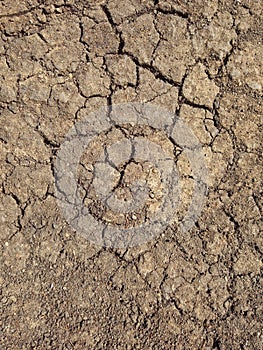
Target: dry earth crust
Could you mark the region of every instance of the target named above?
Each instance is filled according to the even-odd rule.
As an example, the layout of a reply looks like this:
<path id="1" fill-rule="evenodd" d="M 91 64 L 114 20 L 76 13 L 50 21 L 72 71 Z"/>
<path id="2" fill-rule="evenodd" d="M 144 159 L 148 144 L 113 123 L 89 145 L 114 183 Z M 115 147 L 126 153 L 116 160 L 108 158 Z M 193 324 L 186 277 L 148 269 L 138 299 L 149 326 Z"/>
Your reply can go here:
<path id="1" fill-rule="evenodd" d="M 262 256 L 263 252 L 262 221 L 262 10 L 262 2 L 251 0 L 158 0 L 100 0 L 96 1 L 72 0 L 0 0 L 0 167 L 1 171 L 0 214 L 0 348 L 8 350 L 35 349 L 149 349 L 262 350 Z M 153 241 L 139 247 L 122 250 L 97 247 L 74 231 L 59 211 L 54 193 L 54 160 L 65 135 L 75 123 L 99 108 L 125 102 L 150 102 L 163 107 L 183 119 L 193 131 L 201 143 L 210 174 L 209 191 L 203 212 L 193 228 L 182 236 L 173 224 Z M 185 160 L 178 154 L 177 165 L 184 181 L 191 189 L 191 170 Z"/>

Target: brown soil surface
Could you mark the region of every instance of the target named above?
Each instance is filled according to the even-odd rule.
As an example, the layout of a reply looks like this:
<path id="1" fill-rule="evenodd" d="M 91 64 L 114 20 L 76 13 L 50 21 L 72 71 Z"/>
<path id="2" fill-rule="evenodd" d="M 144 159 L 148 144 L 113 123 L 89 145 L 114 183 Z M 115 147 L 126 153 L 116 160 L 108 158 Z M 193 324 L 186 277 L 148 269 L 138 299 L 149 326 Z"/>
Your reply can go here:
<path id="1" fill-rule="evenodd" d="M 2 0 L 0 4 L 0 170 L 1 175 L 0 210 L 0 350 L 65 349 L 213 350 L 261 350 L 263 345 L 262 322 L 262 256 L 263 252 L 262 217 L 262 111 L 262 53 L 262 2 L 254 0 L 148 0 Z M 100 108 L 127 102 L 149 102 L 164 108 L 183 120 L 192 130 L 201 144 L 209 173 L 209 189 L 202 213 L 192 228 L 183 234 L 171 223 L 162 233 L 147 243 L 125 249 L 96 246 L 73 229 L 61 214 L 55 197 L 54 162 L 65 136 L 74 124 Z M 151 194 L 145 209 L 129 216 L 105 211 L 99 202 L 93 203 L 95 194 L 85 199 L 94 217 L 105 222 L 132 227 L 157 211 L 163 192 L 160 174 L 147 163 L 141 164 L 131 162 L 116 169 L 125 176 L 118 186 L 119 200 L 129 192 L 126 185 L 139 177 L 149 184 Z M 170 141 L 160 132 L 132 129 L 129 124 L 121 132 L 127 139 L 137 133 L 157 142 L 172 155 Z M 189 166 L 180 151 L 175 156 L 180 173 L 189 191 L 192 187 Z M 92 163 L 92 154 L 87 153 L 79 170 L 79 183 L 85 188 L 91 179 L 87 163 Z M 92 151 L 100 150 L 102 140 L 95 139 Z M 112 132 L 112 137 L 118 139 L 120 134 Z M 183 190 L 186 205 L 188 191 Z"/>

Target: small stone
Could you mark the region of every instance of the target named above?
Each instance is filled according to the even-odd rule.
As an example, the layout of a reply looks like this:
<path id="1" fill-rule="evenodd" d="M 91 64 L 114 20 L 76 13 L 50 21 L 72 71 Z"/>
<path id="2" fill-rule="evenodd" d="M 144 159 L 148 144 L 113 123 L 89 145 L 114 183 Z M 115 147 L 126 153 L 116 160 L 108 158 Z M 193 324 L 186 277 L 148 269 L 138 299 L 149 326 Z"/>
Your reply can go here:
<path id="1" fill-rule="evenodd" d="M 257 90 L 261 90 L 262 89 L 262 85 L 256 82 L 252 82 L 247 84 L 249 85 L 248 86 L 252 89 Z"/>
<path id="2" fill-rule="evenodd" d="M 104 218 L 104 219 L 106 222 L 111 223 L 112 221 L 112 219 L 110 218 L 106 218 L 108 217 Z"/>
<path id="3" fill-rule="evenodd" d="M 155 199 L 155 195 L 152 193 L 151 192 L 149 196 L 151 196 L 149 197 L 153 199 L 154 197 Z"/>
<path id="4" fill-rule="evenodd" d="M 134 213 L 132 216 L 133 221 L 134 220 L 138 219 L 137 218 L 137 217 Z"/>
<path id="5" fill-rule="evenodd" d="M 51 5 L 46 7 L 45 9 L 46 13 L 51 14 L 55 12 L 55 7 L 52 3 Z"/>
<path id="6" fill-rule="evenodd" d="M 41 23 L 45 23 L 47 19 L 46 20 L 46 15 L 42 12 L 37 15 L 37 18 Z"/>
<path id="7" fill-rule="evenodd" d="M 11 302 L 15 303 L 17 300 L 18 299 L 14 296 L 11 296 L 10 298 L 10 302 Z"/>
<path id="8" fill-rule="evenodd" d="M 56 8 L 55 12 L 58 13 L 62 13 L 62 8 L 58 7 L 60 8 Z"/>

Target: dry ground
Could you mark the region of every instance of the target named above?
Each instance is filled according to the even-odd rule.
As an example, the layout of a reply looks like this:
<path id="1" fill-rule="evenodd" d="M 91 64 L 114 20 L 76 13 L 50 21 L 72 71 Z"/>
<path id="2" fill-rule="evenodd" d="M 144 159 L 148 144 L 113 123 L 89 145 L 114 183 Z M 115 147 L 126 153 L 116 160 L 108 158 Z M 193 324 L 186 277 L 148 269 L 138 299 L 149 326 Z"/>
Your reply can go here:
<path id="1" fill-rule="evenodd" d="M 263 252 L 262 213 L 262 2 L 253 0 L 168 0 L 164 1 L 124 0 L 52 0 L 2 0 L 0 4 L 0 155 L 1 181 L 0 204 L 0 349 L 136 349 L 159 350 L 181 349 L 262 350 L 262 256 Z M 125 250 L 104 248 L 92 244 L 73 230 L 60 213 L 55 199 L 53 169 L 55 156 L 65 135 L 74 123 L 100 107 L 128 101 L 151 102 L 180 116 L 192 129 L 202 145 L 210 173 L 209 191 L 203 212 L 193 228 L 182 236 L 172 224 L 160 237 L 149 243 Z"/>

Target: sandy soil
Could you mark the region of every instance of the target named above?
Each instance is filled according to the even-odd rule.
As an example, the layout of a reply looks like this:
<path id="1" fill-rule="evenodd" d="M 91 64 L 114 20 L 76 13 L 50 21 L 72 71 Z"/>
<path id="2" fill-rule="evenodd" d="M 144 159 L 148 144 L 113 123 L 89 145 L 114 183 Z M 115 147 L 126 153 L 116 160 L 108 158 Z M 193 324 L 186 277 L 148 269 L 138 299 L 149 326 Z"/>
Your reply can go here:
<path id="1" fill-rule="evenodd" d="M 166 350 L 177 349 L 262 350 L 262 256 L 263 252 L 262 219 L 262 56 L 262 2 L 252 0 L 163 0 L 158 1 L 130 0 L 5 0 L 0 2 L 0 160 L 1 176 L 0 211 L 0 348 L 5 350 L 40 349 L 129 349 Z M 201 145 L 209 175 L 209 189 L 202 213 L 191 229 L 182 233 L 173 221 L 148 242 L 124 249 L 94 244 L 73 229 L 60 211 L 55 195 L 54 162 L 66 135 L 76 123 L 100 108 L 127 102 L 150 102 L 181 118 L 193 131 Z M 151 189 L 151 196 L 143 210 L 129 216 L 104 212 L 94 193 L 84 199 L 95 220 L 132 228 L 157 211 L 162 195 L 160 173 L 149 165 L 132 162 L 115 169 L 124 175 L 122 184 L 114 180 L 121 200 L 126 193 L 128 184 L 140 176 Z M 93 162 L 93 153 L 125 136 L 125 140 L 138 136 L 154 141 L 174 157 L 184 184 L 182 196 L 183 205 L 178 214 L 179 221 L 190 202 L 193 176 L 183 155 L 160 131 L 124 125 L 110 134 L 100 135 L 91 146 L 92 152 L 84 155 L 79 170 L 79 184 L 85 192 L 91 180 L 89 164 Z"/>

